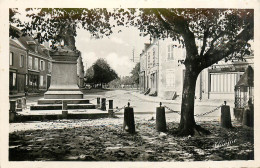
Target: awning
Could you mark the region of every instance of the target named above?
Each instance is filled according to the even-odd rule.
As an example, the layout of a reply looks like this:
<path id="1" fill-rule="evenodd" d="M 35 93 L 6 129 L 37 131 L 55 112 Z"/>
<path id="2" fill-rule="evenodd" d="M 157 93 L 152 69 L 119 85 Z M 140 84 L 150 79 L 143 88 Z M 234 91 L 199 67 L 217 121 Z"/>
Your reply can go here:
<path id="1" fill-rule="evenodd" d="M 254 71 L 252 67 L 250 66 L 248 66 L 248 67 L 240 79 L 237 83 L 235 87 L 238 87 L 245 86 L 243 87 L 248 86 L 246 87 L 250 86 L 253 87 L 254 85 Z"/>

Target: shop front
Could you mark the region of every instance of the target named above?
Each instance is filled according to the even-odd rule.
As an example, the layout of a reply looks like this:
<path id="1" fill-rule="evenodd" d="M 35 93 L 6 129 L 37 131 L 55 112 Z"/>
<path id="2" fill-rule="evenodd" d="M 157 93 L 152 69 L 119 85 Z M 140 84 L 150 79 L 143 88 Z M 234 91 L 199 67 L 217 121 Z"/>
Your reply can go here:
<path id="1" fill-rule="evenodd" d="M 39 77 L 40 79 L 39 75 L 39 71 L 38 73 L 36 72 L 29 71 L 28 74 L 28 92 L 35 92 L 39 91 Z"/>

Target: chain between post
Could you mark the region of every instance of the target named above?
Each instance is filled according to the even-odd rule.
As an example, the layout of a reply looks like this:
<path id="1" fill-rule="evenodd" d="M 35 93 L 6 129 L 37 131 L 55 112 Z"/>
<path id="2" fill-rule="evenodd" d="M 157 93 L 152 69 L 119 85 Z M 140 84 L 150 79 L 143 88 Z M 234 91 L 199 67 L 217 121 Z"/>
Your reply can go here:
<path id="1" fill-rule="evenodd" d="M 123 107 L 119 108 L 113 108 L 118 110 L 114 111 L 114 113 L 118 112 L 125 108 L 126 106 L 125 104 Z"/>
<path id="2" fill-rule="evenodd" d="M 221 104 L 221 105 L 210 111 L 200 114 L 193 115 L 197 117 L 199 116 L 203 116 L 207 115 L 216 111 L 224 105 L 225 104 Z"/>
<path id="3" fill-rule="evenodd" d="M 222 108 L 220 107 L 224 105 L 222 103 L 221 105 L 210 111 L 200 114 L 193 115 L 196 117 L 200 116 L 204 116 L 214 112 L 218 110 L 220 108 Z M 164 106 L 165 108 L 174 113 L 176 113 L 180 115 L 181 115 L 181 112 L 177 111 L 175 111 L 169 107 L 168 106 Z"/>
<path id="4" fill-rule="evenodd" d="M 164 106 L 165 108 L 174 113 L 176 113 L 180 115 L 182 114 L 178 111 L 175 111 L 169 107 L 168 106 Z"/>

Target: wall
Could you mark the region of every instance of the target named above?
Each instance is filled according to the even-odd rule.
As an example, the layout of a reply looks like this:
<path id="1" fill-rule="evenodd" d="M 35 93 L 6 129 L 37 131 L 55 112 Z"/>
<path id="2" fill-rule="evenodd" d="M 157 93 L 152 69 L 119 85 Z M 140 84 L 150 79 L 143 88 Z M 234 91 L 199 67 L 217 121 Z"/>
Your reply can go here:
<path id="1" fill-rule="evenodd" d="M 173 42 L 170 38 L 165 40 L 160 40 L 159 45 L 160 50 L 159 59 L 159 92 L 158 96 L 164 98 L 166 93 L 170 91 L 171 92 L 176 92 L 179 97 L 181 97 L 182 91 L 183 80 L 184 72 L 184 65 L 181 64 L 177 61 L 185 58 L 185 49 L 180 46 L 177 42 Z M 174 45 L 173 49 L 172 50 L 167 47 Z"/>
<path id="2" fill-rule="evenodd" d="M 10 60 L 9 61 L 9 94 L 11 95 L 21 93 L 25 94 L 24 93 L 25 85 L 25 81 L 27 70 L 26 66 L 27 58 L 27 54 L 26 50 L 22 45 L 21 47 L 19 43 L 15 42 L 15 38 L 14 40 L 10 39 L 9 44 L 9 54 L 12 52 L 13 54 L 12 66 L 11 64 L 10 66 Z M 21 55 L 23 55 L 23 64 L 21 67 Z M 9 60 L 10 58 L 10 55 L 9 56 Z M 14 84 L 16 85 L 13 85 Z"/>

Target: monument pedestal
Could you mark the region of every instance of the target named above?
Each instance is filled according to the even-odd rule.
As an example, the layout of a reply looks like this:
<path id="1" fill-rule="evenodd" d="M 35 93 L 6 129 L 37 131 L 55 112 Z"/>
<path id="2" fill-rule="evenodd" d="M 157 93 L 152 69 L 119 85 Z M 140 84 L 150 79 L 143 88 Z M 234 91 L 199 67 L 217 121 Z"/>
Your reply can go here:
<path id="1" fill-rule="evenodd" d="M 83 94 L 80 90 L 77 84 L 77 60 L 79 56 L 79 52 L 71 49 L 66 46 L 62 48 L 58 48 L 58 50 L 51 51 L 50 54 L 52 58 L 52 70 L 51 83 L 48 91 L 44 94 L 44 98 L 38 100 L 38 105 L 34 106 L 31 106 L 31 110 L 62 110 L 62 102 L 66 101 L 69 109 L 94 109 L 96 105 L 90 104 L 89 100 L 83 99 Z"/>
<path id="2" fill-rule="evenodd" d="M 50 52 L 50 54 L 52 58 L 52 71 L 51 82 L 50 86 L 48 90 L 44 95 L 44 99 L 83 99 L 83 94 L 80 90 L 77 84 L 77 60 L 79 56 L 79 52 L 78 51 L 74 51 L 65 46 L 65 47 Z"/>

